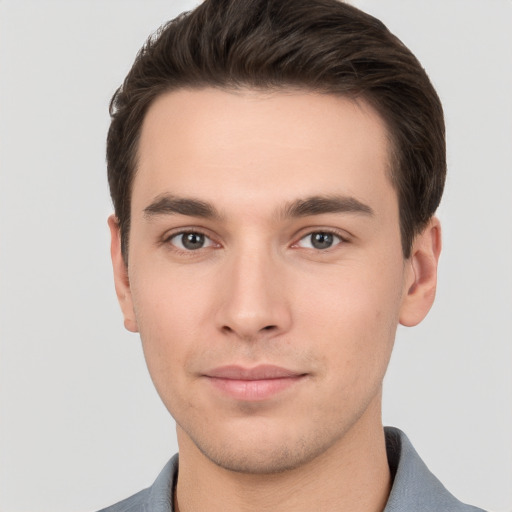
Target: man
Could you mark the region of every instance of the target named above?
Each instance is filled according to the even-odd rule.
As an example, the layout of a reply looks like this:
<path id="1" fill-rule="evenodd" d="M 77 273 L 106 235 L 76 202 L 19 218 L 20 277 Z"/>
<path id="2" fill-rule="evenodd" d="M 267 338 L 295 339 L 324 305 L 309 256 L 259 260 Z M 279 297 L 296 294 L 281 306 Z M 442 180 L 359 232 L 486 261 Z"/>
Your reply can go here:
<path id="1" fill-rule="evenodd" d="M 109 219 L 116 289 L 127 329 L 140 334 L 149 371 L 162 400 L 177 423 L 179 453 L 166 466 L 153 486 L 106 510 L 119 511 L 281 510 L 286 511 L 479 510 L 456 501 L 426 468 L 402 432 L 381 427 L 382 384 L 398 324 L 414 326 L 425 317 L 434 299 L 441 239 L 439 222 L 434 215 L 442 194 L 446 168 L 443 115 L 439 99 L 417 59 L 377 20 L 337 0 L 207 0 L 193 11 L 169 23 L 146 44 L 112 102 L 107 151 L 109 182 L 116 213 Z"/>

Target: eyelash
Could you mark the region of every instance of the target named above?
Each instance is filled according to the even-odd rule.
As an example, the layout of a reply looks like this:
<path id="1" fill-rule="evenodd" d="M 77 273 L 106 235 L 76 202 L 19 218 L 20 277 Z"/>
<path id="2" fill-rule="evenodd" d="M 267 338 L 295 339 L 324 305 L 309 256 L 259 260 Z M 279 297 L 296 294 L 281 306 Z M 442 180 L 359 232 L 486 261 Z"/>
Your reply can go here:
<path id="1" fill-rule="evenodd" d="M 332 246 L 324 249 L 314 248 L 305 248 L 316 251 L 320 253 L 327 252 L 331 250 L 335 249 L 336 246 L 344 244 L 349 243 L 349 240 L 347 236 L 334 229 L 319 228 L 319 229 L 310 230 L 296 241 L 292 245 L 292 247 L 300 247 L 299 244 L 301 241 L 316 234 L 329 235 L 338 239 L 338 242 L 333 242 Z"/>
<path id="2" fill-rule="evenodd" d="M 162 240 L 162 244 L 171 245 L 174 251 L 186 255 L 192 255 L 202 249 L 207 249 L 213 247 L 218 249 L 222 245 L 216 242 L 208 235 L 204 231 L 197 229 L 183 229 L 179 231 L 171 233 Z M 290 245 L 293 248 L 300 248 L 299 243 L 303 240 L 316 234 L 329 235 L 338 239 L 338 242 L 333 242 L 333 245 L 323 249 L 312 247 L 306 247 L 305 249 L 316 251 L 320 253 L 329 251 L 339 245 L 349 243 L 348 237 L 344 234 L 342 235 L 338 230 L 318 228 L 307 232 Z M 209 241 L 208 246 L 202 246 L 196 249 L 188 249 L 184 247 L 179 247 L 171 242 L 172 240 L 185 235 L 197 235 L 204 238 Z"/>
<path id="3" fill-rule="evenodd" d="M 170 245 L 176 251 L 181 254 L 190 255 L 194 254 L 202 249 L 208 248 L 214 246 L 220 247 L 220 244 L 216 243 L 209 235 L 202 231 L 198 229 L 183 229 L 179 231 L 171 233 L 163 239 L 162 243 Z M 179 247 L 171 242 L 172 240 L 181 237 L 183 238 L 184 235 L 194 235 L 202 237 L 210 243 L 206 246 L 203 246 L 196 249 L 188 249 L 184 247 Z"/>

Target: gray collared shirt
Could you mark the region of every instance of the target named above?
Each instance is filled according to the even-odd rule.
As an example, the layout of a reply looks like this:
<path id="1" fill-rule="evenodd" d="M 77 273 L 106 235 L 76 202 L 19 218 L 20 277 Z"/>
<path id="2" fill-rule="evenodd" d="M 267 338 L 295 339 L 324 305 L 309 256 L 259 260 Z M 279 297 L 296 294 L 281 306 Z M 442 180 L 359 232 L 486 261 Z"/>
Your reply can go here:
<path id="1" fill-rule="evenodd" d="M 428 469 L 415 450 L 406 435 L 398 429 L 391 427 L 385 427 L 386 445 L 389 465 L 394 478 L 392 488 L 384 512 L 483 512 L 482 509 L 461 503 L 452 495 Z M 104 509 L 99 512 L 174 512 L 173 501 L 173 494 L 178 472 L 178 455 L 175 455 L 165 466 L 152 486 L 110 507 Z"/>

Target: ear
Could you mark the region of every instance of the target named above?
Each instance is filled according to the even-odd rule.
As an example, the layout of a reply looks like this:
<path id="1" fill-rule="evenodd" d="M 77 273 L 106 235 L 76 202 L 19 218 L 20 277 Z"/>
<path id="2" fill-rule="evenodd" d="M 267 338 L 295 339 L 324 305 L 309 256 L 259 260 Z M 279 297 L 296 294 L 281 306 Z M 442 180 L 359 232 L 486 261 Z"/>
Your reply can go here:
<path id="1" fill-rule="evenodd" d="M 439 257 L 441 250 L 441 227 L 438 219 L 433 217 L 423 231 L 417 235 L 414 239 L 410 258 L 405 262 L 406 268 L 405 288 L 400 311 L 399 322 L 405 326 L 414 326 L 421 322 L 429 311 L 435 298 L 437 283 L 437 270 Z"/>
<path id="2" fill-rule="evenodd" d="M 124 318 L 124 325 L 126 329 L 132 332 L 138 332 L 138 328 L 134 311 L 132 298 L 128 274 L 128 270 L 123 257 L 121 249 L 121 239 L 118 219 L 114 214 L 108 217 L 108 223 L 111 234 L 111 256 L 113 268 L 115 287 L 117 296 Z"/>

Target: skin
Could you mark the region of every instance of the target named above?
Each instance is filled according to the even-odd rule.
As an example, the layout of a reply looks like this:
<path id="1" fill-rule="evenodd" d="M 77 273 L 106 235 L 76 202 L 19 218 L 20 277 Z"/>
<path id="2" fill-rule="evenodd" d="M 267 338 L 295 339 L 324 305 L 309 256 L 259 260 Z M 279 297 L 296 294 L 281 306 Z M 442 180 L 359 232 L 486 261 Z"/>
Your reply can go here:
<path id="1" fill-rule="evenodd" d="M 116 287 L 127 330 L 140 333 L 149 371 L 161 398 L 176 421 L 180 456 L 177 501 L 182 512 L 197 510 L 326 510 L 383 510 L 391 486 L 381 419 L 382 382 L 390 357 L 398 324 L 415 325 L 426 315 L 434 299 L 441 230 L 435 217 L 415 240 L 410 260 L 402 259 L 397 197 L 389 179 L 389 143 L 385 123 L 369 105 L 344 98 L 297 91 L 258 92 L 205 89 L 174 91 L 158 98 L 148 111 L 141 132 L 138 167 L 133 188 L 128 267 L 122 258 L 117 220 L 111 216 L 112 254 Z M 216 369 L 232 366 L 249 370 L 271 364 L 293 373 L 277 391 L 269 393 L 269 379 L 240 384 L 245 393 L 226 393 L 226 380 L 212 377 Z M 183 232 L 197 242 L 194 250 L 184 246 Z M 312 236 L 328 242 L 318 249 Z M 331 211 L 318 198 L 331 199 Z M 297 203 L 309 199 L 301 214 Z"/>

